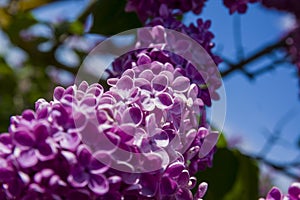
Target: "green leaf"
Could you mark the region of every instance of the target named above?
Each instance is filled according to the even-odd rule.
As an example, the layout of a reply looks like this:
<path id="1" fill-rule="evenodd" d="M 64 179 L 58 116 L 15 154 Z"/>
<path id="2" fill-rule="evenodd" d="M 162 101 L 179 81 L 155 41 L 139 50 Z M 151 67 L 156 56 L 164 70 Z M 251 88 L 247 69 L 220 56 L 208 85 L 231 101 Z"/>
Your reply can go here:
<path id="1" fill-rule="evenodd" d="M 78 21 L 73 21 L 75 22 L 70 23 L 69 28 L 69 32 L 73 34 L 80 35 L 82 35 L 84 32 L 84 27 L 82 23 Z"/>
<path id="2" fill-rule="evenodd" d="M 196 174 L 199 183 L 204 181 L 209 184 L 208 191 L 204 198 L 206 200 L 233 200 L 237 199 L 250 200 L 257 199 L 258 195 L 258 168 L 255 161 L 243 155 L 237 150 L 232 150 L 225 148 L 219 148 L 214 156 L 213 167 L 203 172 L 200 172 Z"/>
<path id="3" fill-rule="evenodd" d="M 258 192 L 259 172 L 258 167 L 256 161 L 253 160 L 238 152 L 237 151 L 237 155 L 240 164 L 237 178 L 232 189 L 224 198 L 224 200 L 238 200 L 242 199 L 245 200 L 249 200 L 258 199 Z"/>
<path id="4" fill-rule="evenodd" d="M 225 137 L 223 133 L 221 131 L 221 133 L 218 140 L 217 147 L 219 148 L 223 148 L 227 147 L 227 142 Z"/>
<path id="5" fill-rule="evenodd" d="M 125 12 L 125 6 L 127 1 L 125 0 L 98 0 L 95 6 L 93 7 L 92 12 L 94 18 L 94 22 L 92 28 L 91 27 L 91 32 L 106 35 L 112 35 L 131 29 L 141 27 L 141 23 L 135 13 L 129 13 Z"/>

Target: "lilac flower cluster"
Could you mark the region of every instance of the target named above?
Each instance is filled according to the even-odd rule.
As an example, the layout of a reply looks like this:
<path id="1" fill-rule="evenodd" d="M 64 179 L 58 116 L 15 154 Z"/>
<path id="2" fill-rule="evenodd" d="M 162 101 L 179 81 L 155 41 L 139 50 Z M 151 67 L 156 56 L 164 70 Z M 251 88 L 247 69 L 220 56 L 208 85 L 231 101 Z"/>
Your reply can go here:
<path id="1" fill-rule="evenodd" d="M 228 8 L 229 8 L 230 15 L 231 14 L 232 14 L 236 12 L 240 13 L 241 14 L 246 12 L 248 8 L 248 5 L 246 4 L 258 2 L 261 0 L 223 0 L 224 5 Z"/>
<path id="2" fill-rule="evenodd" d="M 181 24 L 180 26 L 172 27 L 172 23 L 170 23 L 172 29 L 181 29 L 180 32 L 184 32 L 192 37 L 196 40 L 176 36 L 161 25 L 154 25 L 160 23 L 159 19 L 156 21 L 152 21 L 154 27 L 146 29 L 141 29 L 138 35 L 138 41 L 136 46 L 137 50 L 128 53 L 116 59 L 112 65 L 112 69 L 106 69 L 110 77 L 119 77 L 126 70 L 135 66 L 139 66 L 152 61 L 158 61 L 164 63 L 169 63 L 179 69 L 183 75 L 189 78 L 191 82 L 196 84 L 198 88 L 198 96 L 204 101 L 205 105 L 211 106 L 211 99 L 218 99 L 219 97 L 216 91 L 221 85 L 220 77 L 214 62 L 220 62 L 220 59 L 216 56 L 213 57 L 214 61 L 208 57 L 213 56 L 210 50 L 213 46 L 209 42 L 213 35 L 207 29 L 210 25 L 210 21 L 204 22 L 198 19 L 198 29 L 193 24 L 189 28 Z M 193 34 L 192 29 L 198 30 L 200 34 Z M 199 47 L 197 41 L 202 45 Z M 163 25 L 168 23 L 162 22 Z"/>
<path id="3" fill-rule="evenodd" d="M 267 198 L 261 198 L 258 200 L 300 200 L 300 183 L 296 183 L 298 182 L 291 184 L 291 185 L 288 190 L 288 194 L 287 195 L 283 195 L 281 191 L 278 188 L 274 187 L 270 190 L 266 197 Z"/>
<path id="4" fill-rule="evenodd" d="M 192 11 L 196 14 L 200 14 L 205 4 L 206 0 L 128 0 L 125 10 L 128 12 L 132 12 L 132 11 L 136 12 L 142 22 L 145 22 L 147 19 L 159 16 L 159 10 L 162 5 L 166 6 L 169 9 L 176 10 L 181 13 Z"/>
<path id="5" fill-rule="evenodd" d="M 201 199 L 205 194 L 207 187 L 206 183 L 200 184 L 194 197 L 190 190 L 196 186 L 196 180 L 192 175 L 197 171 L 211 165 L 212 156 L 215 150 L 212 146 L 202 146 L 206 138 L 210 137 L 215 134 L 204 127 L 198 119 L 204 118 L 202 99 L 197 97 L 198 89 L 189 79 L 182 75 L 179 68 L 175 68 L 169 63 L 162 63 L 148 60 L 143 57 L 139 61 L 145 65 L 126 70 L 120 78 L 114 78 L 107 80 L 111 87 L 109 91 L 104 92 L 102 86 L 98 84 L 89 85 L 85 82 L 67 88 L 57 87 L 54 92 L 53 101 L 49 102 L 42 99 L 37 101 L 35 111 L 29 110 L 24 111 L 22 115 L 12 117 L 9 132 L 0 135 L 0 196 L 9 199 L 95 199 L 99 200 L 106 199 Z"/>

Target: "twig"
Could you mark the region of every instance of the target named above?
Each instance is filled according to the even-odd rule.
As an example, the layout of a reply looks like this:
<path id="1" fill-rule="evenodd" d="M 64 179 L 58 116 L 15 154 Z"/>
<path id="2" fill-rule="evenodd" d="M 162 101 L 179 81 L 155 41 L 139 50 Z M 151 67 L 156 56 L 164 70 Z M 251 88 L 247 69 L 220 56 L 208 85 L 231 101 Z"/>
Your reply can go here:
<path id="1" fill-rule="evenodd" d="M 270 53 L 279 48 L 281 48 L 285 46 L 286 44 L 286 37 L 282 39 L 265 47 L 260 49 L 261 50 L 254 51 L 256 52 L 247 58 L 242 60 L 238 63 L 234 64 L 227 63 L 228 66 L 229 64 L 229 69 L 227 69 L 222 72 L 221 73 L 222 77 L 225 77 L 232 73 L 232 72 L 237 70 L 241 70 L 243 71 L 245 66 L 255 60 Z"/>

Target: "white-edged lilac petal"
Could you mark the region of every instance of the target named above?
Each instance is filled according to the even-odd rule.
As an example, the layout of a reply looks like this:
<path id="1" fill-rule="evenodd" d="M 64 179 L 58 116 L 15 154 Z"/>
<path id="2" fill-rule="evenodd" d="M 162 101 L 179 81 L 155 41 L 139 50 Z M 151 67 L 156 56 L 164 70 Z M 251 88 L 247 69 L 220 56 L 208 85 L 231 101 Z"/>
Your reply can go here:
<path id="1" fill-rule="evenodd" d="M 32 167 L 36 165 L 38 163 L 38 159 L 34 149 L 31 149 L 27 150 L 21 151 L 19 156 L 17 156 L 17 159 L 21 167 L 26 168 Z"/>
<path id="2" fill-rule="evenodd" d="M 147 55 L 144 53 L 142 53 L 138 55 L 137 65 L 139 66 L 140 65 L 144 65 L 152 63 L 151 62 L 151 58 Z"/>
<path id="3" fill-rule="evenodd" d="M 87 92 L 85 91 L 89 88 L 89 84 L 85 81 L 82 81 L 78 87 L 78 90 L 80 90 L 84 92 Z"/>
<path id="4" fill-rule="evenodd" d="M 133 82 L 132 78 L 131 78 L 128 76 L 122 76 L 118 81 L 116 84 L 116 88 L 122 90 L 131 90 L 133 87 Z"/>
<path id="5" fill-rule="evenodd" d="M 158 75 L 163 69 L 163 64 L 161 62 L 155 61 L 151 63 L 151 71 L 152 71 L 154 75 Z"/>
<path id="6" fill-rule="evenodd" d="M 156 44 L 165 43 L 165 35 L 166 37 L 165 28 L 163 26 L 159 25 L 158 25 L 154 27 L 153 27 L 151 31 L 152 38 L 153 37 L 156 41 L 155 45 Z"/>
<path id="7" fill-rule="evenodd" d="M 213 149 L 217 142 L 220 134 L 217 132 L 210 132 L 204 139 L 203 143 L 200 148 L 199 153 L 199 157 L 202 158 L 204 157 Z"/>
<path id="8" fill-rule="evenodd" d="M 37 148 L 37 149 L 36 153 L 38 158 L 42 161 L 50 160 L 51 159 L 55 156 L 56 152 L 56 149 L 53 147 L 54 146 L 45 142 L 43 143 L 39 143 L 36 148 Z"/>
<path id="9" fill-rule="evenodd" d="M 107 80 L 107 84 L 110 86 L 115 86 L 117 83 L 119 79 L 120 78 L 110 78 Z"/>
<path id="10" fill-rule="evenodd" d="M 157 127 L 155 114 L 153 113 L 147 116 L 146 117 L 145 122 L 146 120 L 146 125 L 147 133 L 150 134 L 150 135 L 155 133 Z"/>
<path id="11" fill-rule="evenodd" d="M 94 97 L 88 97 L 84 98 L 80 103 L 80 106 L 86 106 L 87 108 L 96 106 L 97 102 L 96 98 Z"/>
<path id="12" fill-rule="evenodd" d="M 155 99 L 155 104 L 158 108 L 163 110 L 169 108 L 173 105 L 174 102 L 170 94 L 166 93 L 161 93 L 157 95 Z"/>
<path id="13" fill-rule="evenodd" d="M 187 78 L 183 76 L 180 76 L 176 78 L 175 79 L 172 84 L 172 87 L 175 92 L 184 92 L 188 91 L 190 84 L 190 80 Z"/>
<path id="14" fill-rule="evenodd" d="M 190 180 L 190 176 L 189 171 L 185 169 L 186 170 L 183 170 L 180 174 L 177 179 L 178 184 L 184 187 L 186 187 L 188 184 Z"/>
<path id="15" fill-rule="evenodd" d="M 147 29 L 138 29 L 138 36 L 139 40 L 146 43 L 147 45 L 151 43 L 153 39 L 153 38 L 151 33 L 152 32 Z"/>
<path id="16" fill-rule="evenodd" d="M 142 78 L 148 80 L 150 82 L 154 77 L 154 76 L 153 72 L 149 69 L 143 71 L 139 74 L 139 78 Z"/>
<path id="17" fill-rule="evenodd" d="M 268 193 L 266 199 L 267 200 L 282 200 L 283 195 L 282 194 L 280 190 L 276 187 L 273 187 Z"/>
<path id="18" fill-rule="evenodd" d="M 198 94 L 198 89 L 197 84 L 196 86 L 193 82 L 193 84 L 191 84 L 188 90 L 187 96 L 193 99 L 196 99 Z"/>
<path id="19" fill-rule="evenodd" d="M 89 188 L 95 193 L 99 195 L 102 195 L 108 192 L 109 188 L 109 184 L 105 176 L 104 176 L 100 174 L 94 174 L 92 175 L 91 176 L 88 185 Z"/>
<path id="20" fill-rule="evenodd" d="M 167 77 L 169 81 L 169 83 L 172 83 L 174 79 L 173 73 L 170 71 L 163 71 L 159 73 L 159 75 L 163 75 Z"/>
<path id="21" fill-rule="evenodd" d="M 71 172 L 68 178 L 68 181 L 72 186 L 77 187 L 81 187 L 81 188 L 87 185 L 89 181 L 90 176 L 87 172 L 86 173 L 82 167 L 76 164 L 76 165 L 72 167 Z"/>
<path id="22" fill-rule="evenodd" d="M 53 95 L 53 99 L 59 101 L 63 96 L 65 91 L 66 90 L 62 87 L 59 86 L 55 88 Z"/>
<path id="23" fill-rule="evenodd" d="M 137 87 L 141 89 L 151 91 L 151 85 L 149 81 L 147 79 L 143 78 L 136 78 L 135 80 L 134 78 L 134 83 L 135 87 Z"/>
<path id="24" fill-rule="evenodd" d="M 91 85 L 86 92 L 88 94 L 92 95 L 96 97 L 98 97 L 102 96 L 104 90 L 102 86 L 103 85 L 100 85 L 96 83 L 95 83 Z"/>
<path id="25" fill-rule="evenodd" d="M 167 147 L 169 143 L 169 139 L 168 135 L 165 131 L 161 130 L 161 131 L 153 136 L 153 139 L 158 147 Z"/>
<path id="26" fill-rule="evenodd" d="M 67 133 L 61 133 L 62 135 L 62 139 L 61 137 L 60 143 L 61 147 L 69 150 L 73 151 L 77 148 L 81 141 L 81 135 L 74 131 L 71 131 Z"/>
<path id="27" fill-rule="evenodd" d="M 154 77 L 151 82 L 151 85 L 154 90 L 160 92 L 164 91 L 168 86 L 169 82 L 167 76 L 163 75 L 158 75 Z"/>
<path id="28" fill-rule="evenodd" d="M 123 72 L 122 76 L 126 76 L 124 75 L 128 76 L 133 79 L 135 76 L 135 71 L 132 69 L 127 69 L 127 70 Z"/>
<path id="29" fill-rule="evenodd" d="M 139 108 L 135 107 L 132 107 L 127 109 L 123 112 L 122 119 L 122 123 L 131 123 L 136 125 L 137 127 L 142 121 L 143 117 L 142 112 Z"/>
<path id="30" fill-rule="evenodd" d="M 172 177 L 176 177 L 180 175 L 185 168 L 184 164 L 178 161 L 175 162 L 169 165 L 165 172 L 167 175 L 168 173 L 168 176 Z"/>

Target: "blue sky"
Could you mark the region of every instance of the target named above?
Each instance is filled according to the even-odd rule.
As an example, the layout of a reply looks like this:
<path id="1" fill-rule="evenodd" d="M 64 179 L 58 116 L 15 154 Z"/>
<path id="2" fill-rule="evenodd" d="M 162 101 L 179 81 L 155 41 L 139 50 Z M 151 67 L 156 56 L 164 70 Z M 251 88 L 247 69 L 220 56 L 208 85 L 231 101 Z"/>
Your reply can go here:
<path id="1" fill-rule="evenodd" d="M 285 118 L 288 123 L 283 123 L 278 126 L 282 128 L 282 136 L 285 140 L 276 145 L 267 158 L 280 162 L 287 162 L 296 158 L 299 152 L 296 147 L 296 142 L 300 134 L 299 126 L 300 116 L 300 104 L 298 96 L 298 81 L 295 75 L 297 70 L 294 67 L 286 66 L 264 74 L 251 81 L 238 72 L 223 80 L 226 91 L 227 101 L 227 110 L 224 131 L 228 138 L 237 137 L 242 137 L 242 143 L 238 146 L 245 152 L 255 153 L 260 151 L 266 140 L 266 136 L 275 131 L 278 121 Z M 284 27 L 285 29 L 291 21 L 287 14 L 274 11 L 266 10 L 258 5 L 251 5 L 247 13 L 239 16 L 236 15 L 230 16 L 227 9 L 222 5 L 221 1 L 209 1 L 204 9 L 203 18 L 212 20 L 212 25 L 211 29 L 215 36 L 214 42 L 216 43 L 215 51 L 220 54 L 233 61 L 237 61 L 237 49 L 235 48 L 236 34 L 234 30 L 234 26 L 239 19 L 241 23 L 241 32 L 243 47 L 245 54 L 253 52 L 256 49 L 277 39 L 282 36 Z M 38 10 L 36 14 L 39 18 L 47 20 L 50 15 L 54 19 L 58 19 L 62 17 L 71 18 L 77 15 L 82 7 L 88 1 L 66 1 L 57 3 L 55 6 L 45 9 Z M 266 58 L 249 66 L 249 68 L 254 68 L 268 62 Z M 185 18 L 186 23 L 195 21 L 196 17 L 189 13 Z M 286 189 L 287 185 L 279 183 L 282 188 Z"/>

